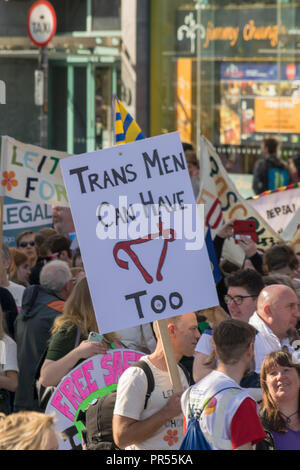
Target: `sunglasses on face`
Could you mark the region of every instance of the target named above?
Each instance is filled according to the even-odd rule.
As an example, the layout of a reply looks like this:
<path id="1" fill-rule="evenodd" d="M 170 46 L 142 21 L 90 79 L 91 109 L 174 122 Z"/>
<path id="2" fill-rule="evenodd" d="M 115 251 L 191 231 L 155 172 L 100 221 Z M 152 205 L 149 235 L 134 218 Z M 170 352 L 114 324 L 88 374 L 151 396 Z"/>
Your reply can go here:
<path id="1" fill-rule="evenodd" d="M 33 247 L 34 245 L 35 247 L 35 241 L 30 241 L 26 242 L 24 241 L 19 243 L 19 247 L 25 248 L 26 247 L 29 245 Z"/>
<path id="2" fill-rule="evenodd" d="M 225 295 L 224 298 L 226 304 L 228 304 L 232 301 L 237 305 L 241 305 L 243 302 L 245 298 L 254 298 L 257 296 L 238 296 L 232 297 L 229 295 Z"/>

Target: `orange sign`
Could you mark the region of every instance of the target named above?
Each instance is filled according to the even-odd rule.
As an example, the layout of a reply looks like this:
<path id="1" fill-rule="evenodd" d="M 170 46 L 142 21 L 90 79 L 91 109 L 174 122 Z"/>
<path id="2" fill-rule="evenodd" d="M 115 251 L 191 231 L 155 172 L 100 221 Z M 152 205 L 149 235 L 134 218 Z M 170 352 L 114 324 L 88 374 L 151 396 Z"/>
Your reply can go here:
<path id="1" fill-rule="evenodd" d="M 255 132 L 277 132 L 281 131 L 285 133 L 300 133 L 300 102 L 299 98 L 287 98 L 283 97 L 279 98 L 255 98 Z"/>
<path id="2" fill-rule="evenodd" d="M 177 104 L 176 109 L 177 119 L 176 117 L 177 125 L 177 129 L 183 142 L 191 142 L 192 138 L 192 59 L 188 58 L 183 58 L 177 60 L 177 77 L 176 100 Z"/>

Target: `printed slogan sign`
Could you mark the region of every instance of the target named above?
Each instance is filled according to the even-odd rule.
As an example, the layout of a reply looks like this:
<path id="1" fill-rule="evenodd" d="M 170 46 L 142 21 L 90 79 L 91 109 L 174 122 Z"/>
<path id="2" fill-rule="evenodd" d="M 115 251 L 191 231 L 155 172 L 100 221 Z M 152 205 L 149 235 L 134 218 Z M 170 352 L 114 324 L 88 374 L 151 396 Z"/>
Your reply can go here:
<path id="1" fill-rule="evenodd" d="M 281 234 L 286 228 L 295 215 L 300 206 L 300 187 L 293 187 L 287 189 L 279 191 L 275 191 L 269 194 L 265 194 L 253 198 L 248 201 L 262 216 L 275 231 Z"/>
<path id="2" fill-rule="evenodd" d="M 22 200 L 28 200 L 33 202 L 52 205 L 68 206 L 69 205 L 59 164 L 60 159 L 67 157 L 67 153 L 50 150 L 27 144 L 22 143 L 8 136 L 3 136 L 1 148 L 1 191 L 0 195 Z"/>
<path id="3" fill-rule="evenodd" d="M 205 138 L 201 137 L 200 183 L 200 194 L 197 202 L 205 204 L 205 226 L 211 228 L 212 238 L 214 238 L 224 222 L 233 219 L 254 220 L 256 227 L 256 232 L 258 239 L 257 246 L 265 250 L 281 240 L 279 235 L 263 217 L 263 214 L 255 210 L 250 201 L 243 199 L 236 189 L 234 184 L 230 179 L 219 157 L 211 143 Z M 234 250 L 237 249 L 235 244 Z"/>
<path id="4" fill-rule="evenodd" d="M 91 293 L 100 331 L 105 333 L 217 305 L 218 301 L 206 247 L 204 242 L 203 221 L 196 205 L 179 134 L 177 132 L 66 159 L 61 160 L 61 166 Z"/>
<path id="5" fill-rule="evenodd" d="M 49 401 L 45 412 L 48 414 L 54 413 L 56 418 L 56 430 L 64 434 L 64 438 L 61 438 L 59 444 L 59 450 L 73 450 L 81 448 L 81 432 L 85 427 L 80 418 L 80 411 L 85 411 L 89 405 L 96 399 L 100 397 L 108 394 L 117 388 L 118 381 L 123 372 L 132 364 L 138 361 L 145 354 L 140 352 L 127 349 L 116 349 L 107 351 L 106 355 L 97 355 L 86 360 L 69 372 L 60 382 L 56 388 Z"/>

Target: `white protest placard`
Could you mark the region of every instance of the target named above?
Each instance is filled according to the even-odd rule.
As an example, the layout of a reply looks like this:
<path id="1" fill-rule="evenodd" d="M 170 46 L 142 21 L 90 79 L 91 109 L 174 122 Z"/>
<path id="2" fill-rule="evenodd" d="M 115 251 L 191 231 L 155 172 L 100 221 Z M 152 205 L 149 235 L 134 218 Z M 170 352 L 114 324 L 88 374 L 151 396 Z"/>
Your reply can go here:
<path id="1" fill-rule="evenodd" d="M 67 374 L 63 377 L 53 393 L 49 401 L 45 411 L 46 414 L 54 413 L 56 418 L 55 427 L 58 432 L 63 433 L 65 438 L 59 439 L 59 450 L 75 450 L 81 448 L 81 431 L 86 428 L 80 419 L 80 411 L 85 411 L 91 402 L 99 397 L 107 395 L 117 388 L 118 381 L 123 372 L 132 364 L 140 360 L 144 353 L 127 349 L 117 349 L 107 351 L 105 355 L 97 355 L 87 359 L 75 367 Z"/>
<path id="2" fill-rule="evenodd" d="M 266 194 L 247 200 L 261 215 L 276 232 L 281 233 L 283 232 L 294 217 L 297 211 L 300 207 L 300 187 L 292 187 L 281 191 L 275 191 L 269 194 Z"/>
<path id="3" fill-rule="evenodd" d="M 59 152 L 20 142 L 8 136 L 2 136 L 1 151 L 1 173 L 0 196 L 8 196 L 15 199 L 24 200 L 45 204 L 65 206 L 69 205 L 60 168 L 59 161 L 69 155 L 64 152 Z"/>
<path id="4" fill-rule="evenodd" d="M 198 214 L 179 134 L 176 132 L 62 160 L 61 166 L 91 294 L 100 331 L 104 333 L 174 316 L 219 304 L 204 238 L 203 223 Z"/>

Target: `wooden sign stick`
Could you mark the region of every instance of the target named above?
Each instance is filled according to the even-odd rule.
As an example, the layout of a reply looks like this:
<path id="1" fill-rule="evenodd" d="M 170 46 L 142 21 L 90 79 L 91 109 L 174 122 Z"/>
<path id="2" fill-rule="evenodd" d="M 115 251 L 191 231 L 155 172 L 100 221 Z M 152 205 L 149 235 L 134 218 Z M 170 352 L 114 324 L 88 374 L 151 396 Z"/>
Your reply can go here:
<path id="1" fill-rule="evenodd" d="M 169 334 L 167 320 L 166 319 L 157 321 L 157 323 L 162 343 L 165 358 L 170 378 L 173 388 L 174 393 L 181 392 L 183 391 L 183 387 L 181 381 L 174 353 L 174 351 L 170 336 Z"/>

